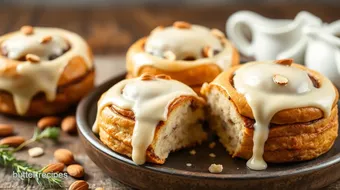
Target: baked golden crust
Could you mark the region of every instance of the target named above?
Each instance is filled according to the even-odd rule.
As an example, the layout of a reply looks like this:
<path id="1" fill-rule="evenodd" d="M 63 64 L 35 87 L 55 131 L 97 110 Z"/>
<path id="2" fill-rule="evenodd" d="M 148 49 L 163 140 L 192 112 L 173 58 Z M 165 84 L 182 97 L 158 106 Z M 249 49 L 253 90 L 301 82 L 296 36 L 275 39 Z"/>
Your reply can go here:
<path id="1" fill-rule="evenodd" d="M 131 110 L 127 110 L 121 109 L 115 106 L 108 106 L 104 107 L 97 117 L 97 125 L 99 129 L 100 140 L 114 151 L 127 156 L 131 158 L 132 151 L 132 147 L 131 143 L 133 131 L 135 123 L 133 112 Z M 152 144 L 148 148 L 146 154 L 146 161 L 159 164 L 164 164 L 165 160 L 158 157 L 154 154 L 154 142 L 156 142 L 160 135 L 161 128 L 165 126 L 168 121 L 161 121 L 156 128 L 154 139 Z M 170 115 L 173 110 L 182 105 L 183 102 L 187 101 L 191 101 L 192 106 L 197 106 L 197 108 L 201 108 L 205 105 L 205 101 L 202 99 L 190 96 L 181 96 L 174 100 L 169 107 L 168 116 Z"/>
<path id="2" fill-rule="evenodd" d="M 143 37 L 134 43 L 129 49 L 127 53 L 126 60 L 126 65 L 128 73 L 127 78 L 134 78 L 146 73 L 157 75 L 158 74 L 165 74 L 171 76 L 171 78 L 182 82 L 192 87 L 193 86 L 201 85 L 205 82 L 210 82 L 222 71 L 216 63 L 208 63 L 187 69 L 182 70 L 178 71 L 168 71 L 157 68 L 151 65 L 147 65 L 143 66 L 139 69 L 139 72 L 135 74 L 134 72 L 136 65 L 134 57 L 138 55 L 139 57 L 144 51 L 144 45 L 148 37 Z M 232 48 L 231 55 L 227 55 L 231 57 L 231 65 L 239 65 L 239 55 L 237 51 L 234 47 L 230 46 L 229 48 Z M 144 59 L 151 63 L 156 61 L 153 55 L 147 54 L 143 54 L 143 59 Z M 184 61 L 180 60 L 184 64 L 192 64 L 192 61 Z M 173 62 L 179 62 L 179 60 L 175 61 L 163 60 L 169 62 L 170 65 Z M 223 39 L 228 43 L 226 39 Z"/>
<path id="3" fill-rule="evenodd" d="M 57 92 L 55 100 L 51 102 L 47 101 L 45 95 L 41 93 L 34 96 L 32 100 L 29 108 L 27 112 L 22 116 L 31 116 L 35 117 L 36 116 L 51 115 L 62 112 L 67 111 L 68 108 L 76 103 L 89 92 L 93 89 L 94 85 L 94 71 L 90 71 L 83 76 L 77 78 L 69 82 L 69 83 L 58 86 Z M 13 97 L 10 93 L 4 91 L 0 91 L 0 112 L 12 115 L 18 115 L 14 104 Z"/>
<path id="4" fill-rule="evenodd" d="M 290 124 L 278 125 L 273 124 L 271 125 L 268 139 L 265 144 L 265 151 L 263 156 L 265 161 L 275 163 L 292 162 L 313 159 L 328 151 L 332 146 L 338 135 L 338 107 L 334 106 L 329 117 L 316 120 L 310 122 Z M 254 121 L 246 117 L 242 117 L 244 122 L 249 124 L 244 129 L 240 147 L 236 152 L 231 153 L 233 157 L 240 157 L 246 159 L 251 159 L 253 148 L 253 137 L 254 129 L 252 126 Z"/>
<path id="5" fill-rule="evenodd" d="M 45 95 L 40 92 L 33 97 L 29 108 L 25 114 L 20 116 L 39 116 L 56 114 L 67 110 L 71 106 L 76 103 L 89 92 L 91 91 L 94 86 L 94 76 L 95 72 L 94 69 L 89 70 L 88 66 L 85 59 L 79 55 L 74 55 L 69 61 L 63 71 L 60 75 L 57 86 L 57 92 L 55 100 L 51 102 L 47 101 Z M 0 68 L 0 77 L 13 78 L 21 77 L 17 70 L 17 68 L 23 61 L 10 59 L 3 55 L 0 49 L 0 62 L 2 65 Z M 0 112 L 13 115 L 19 115 L 15 109 L 13 97 L 10 93 L 4 90 L 0 90 Z M 2 36 L 0 42 L 0 46 L 4 41 L 17 33 L 16 31 Z M 91 64 L 93 61 L 93 53 L 88 45 L 86 53 L 90 59 Z M 67 41 L 70 39 L 66 38 L 64 39 Z M 60 55 L 61 58 L 64 55 Z"/>
<path id="6" fill-rule="evenodd" d="M 234 88 L 232 83 L 234 74 L 235 72 L 242 65 L 235 66 L 224 72 L 219 75 L 213 82 L 209 84 L 205 90 L 207 93 L 215 85 L 221 93 L 225 94 L 226 97 L 230 98 L 237 108 L 238 112 L 243 116 L 254 119 L 253 115 L 252 110 L 247 102 L 245 97 L 241 94 Z M 271 123 L 278 124 L 290 124 L 307 122 L 312 121 L 323 118 L 323 112 L 321 109 L 314 107 L 304 107 L 300 108 L 296 108 L 283 110 L 276 113 L 272 118 Z M 292 64 L 291 66 L 307 71 L 309 75 L 313 78 L 319 83 L 320 83 L 319 77 L 322 75 L 317 72 L 309 69 L 301 65 L 296 64 Z M 332 108 L 337 107 L 337 103 L 339 96 L 336 87 L 334 87 L 336 93 L 336 97 L 334 100 Z"/>

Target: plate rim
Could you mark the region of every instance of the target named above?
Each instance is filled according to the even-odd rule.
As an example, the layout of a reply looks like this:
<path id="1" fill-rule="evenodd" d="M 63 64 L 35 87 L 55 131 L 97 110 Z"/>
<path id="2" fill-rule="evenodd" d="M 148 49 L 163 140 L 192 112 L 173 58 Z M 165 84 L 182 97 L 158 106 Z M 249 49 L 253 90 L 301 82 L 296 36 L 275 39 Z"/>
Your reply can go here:
<path id="1" fill-rule="evenodd" d="M 331 166 L 340 162 L 340 152 L 328 158 L 323 162 L 314 166 L 310 167 L 303 167 L 286 170 L 270 172 L 256 171 L 251 173 L 239 174 L 221 174 L 205 173 L 194 171 L 190 171 L 190 175 L 188 175 L 188 171 L 179 169 L 171 168 L 167 168 L 157 167 L 161 165 L 149 163 L 140 166 L 135 164 L 130 158 L 125 157 L 125 156 L 115 152 L 103 144 L 98 138 L 92 131 L 92 126 L 90 126 L 88 122 L 89 108 L 93 103 L 92 102 L 111 86 L 118 82 L 122 79 L 125 78 L 126 72 L 124 72 L 116 75 L 98 86 L 84 98 L 82 99 L 77 108 L 76 113 L 76 117 L 78 130 L 91 145 L 91 146 L 115 160 L 129 166 L 136 167 L 140 169 L 148 170 L 154 172 L 160 172 L 164 174 L 181 176 L 202 179 L 202 178 L 207 179 L 219 180 L 234 179 L 242 180 L 249 179 L 265 179 L 281 177 L 285 177 L 303 174 L 308 173 L 326 168 Z"/>

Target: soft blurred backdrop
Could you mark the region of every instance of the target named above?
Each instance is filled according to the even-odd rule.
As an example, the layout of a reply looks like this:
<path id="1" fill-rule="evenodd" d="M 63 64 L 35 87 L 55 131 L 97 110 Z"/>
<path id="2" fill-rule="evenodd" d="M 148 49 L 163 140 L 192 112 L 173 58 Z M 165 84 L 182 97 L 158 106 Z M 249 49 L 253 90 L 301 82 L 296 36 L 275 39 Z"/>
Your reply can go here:
<path id="1" fill-rule="evenodd" d="M 318 16 L 325 21 L 329 22 L 340 19 L 340 0 L 290 0 L 288 1 L 280 0 L 177 0 L 89 0 L 0 0 L 0 35 L 18 29 L 23 25 L 59 27 L 73 31 L 83 36 L 91 46 L 96 54 L 112 54 L 119 53 L 123 54 L 132 43 L 139 38 L 148 34 L 150 30 L 159 25 L 168 25 L 177 20 L 184 20 L 189 22 L 208 26 L 218 28 L 224 32 L 225 22 L 232 13 L 239 10 L 251 10 L 272 18 L 287 18 L 292 19 L 300 10 L 306 10 Z"/>

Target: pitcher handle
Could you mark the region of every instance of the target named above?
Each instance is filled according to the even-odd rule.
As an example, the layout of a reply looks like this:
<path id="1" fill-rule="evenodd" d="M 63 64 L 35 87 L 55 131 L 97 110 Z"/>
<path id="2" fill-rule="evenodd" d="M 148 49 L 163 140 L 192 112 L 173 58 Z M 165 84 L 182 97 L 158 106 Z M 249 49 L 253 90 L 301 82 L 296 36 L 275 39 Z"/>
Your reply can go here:
<path id="1" fill-rule="evenodd" d="M 252 56 L 254 55 L 254 51 L 252 45 L 252 43 L 247 39 L 243 30 L 242 29 L 242 25 L 250 28 L 251 32 L 253 32 L 253 30 L 251 22 L 254 18 L 258 16 L 258 15 L 252 12 L 248 11 L 240 11 L 236 13 L 235 13 L 231 16 L 229 18 L 226 23 L 226 31 L 228 35 L 229 38 L 240 51 L 243 54 L 247 56 Z"/>

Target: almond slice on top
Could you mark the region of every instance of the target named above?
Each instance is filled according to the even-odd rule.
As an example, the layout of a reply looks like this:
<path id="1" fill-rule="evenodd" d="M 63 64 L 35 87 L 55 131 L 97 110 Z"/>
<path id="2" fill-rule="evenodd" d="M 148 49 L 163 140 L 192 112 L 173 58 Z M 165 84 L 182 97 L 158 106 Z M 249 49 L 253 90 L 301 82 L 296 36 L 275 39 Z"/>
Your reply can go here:
<path id="1" fill-rule="evenodd" d="M 172 61 L 176 60 L 176 56 L 173 52 L 168 50 L 169 51 L 165 51 L 163 54 L 164 58 Z"/>
<path id="2" fill-rule="evenodd" d="M 212 30 L 211 28 L 211 33 L 215 36 L 221 39 L 221 38 L 225 38 L 225 36 L 223 32 L 218 29 L 214 28 Z"/>
<path id="3" fill-rule="evenodd" d="M 23 34 L 28 35 L 29 35 L 33 34 L 34 30 L 32 26 L 26 25 L 27 26 L 22 26 L 20 30 Z"/>
<path id="4" fill-rule="evenodd" d="M 31 62 L 32 63 L 36 63 L 40 62 L 40 57 L 36 55 L 32 54 L 27 54 L 25 57 L 27 61 Z"/>
<path id="5" fill-rule="evenodd" d="M 202 53 L 203 57 L 210 57 L 208 58 L 213 57 L 214 53 L 213 49 L 209 46 L 205 46 L 202 50 Z"/>
<path id="6" fill-rule="evenodd" d="M 275 63 L 282 65 L 289 66 L 293 63 L 293 59 L 282 59 L 280 60 L 276 60 Z"/>
<path id="7" fill-rule="evenodd" d="M 141 75 L 140 78 L 143 82 L 144 81 L 153 80 L 153 77 L 155 76 L 145 73 Z"/>
<path id="8" fill-rule="evenodd" d="M 281 75 L 277 74 L 276 73 L 273 77 L 273 81 L 278 84 L 283 86 L 288 84 L 288 79 L 285 77 Z"/>
<path id="9" fill-rule="evenodd" d="M 187 22 L 183 21 L 177 21 L 173 23 L 173 25 L 175 28 L 184 29 L 190 29 L 191 28 L 191 24 Z"/>

